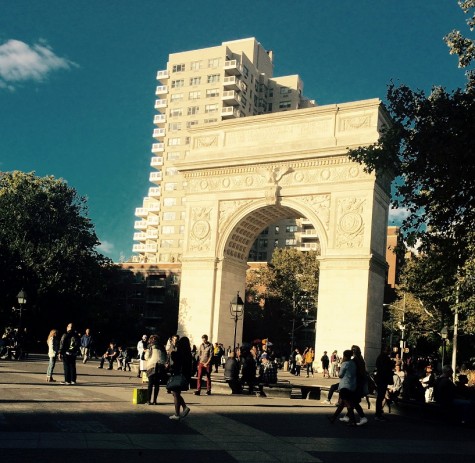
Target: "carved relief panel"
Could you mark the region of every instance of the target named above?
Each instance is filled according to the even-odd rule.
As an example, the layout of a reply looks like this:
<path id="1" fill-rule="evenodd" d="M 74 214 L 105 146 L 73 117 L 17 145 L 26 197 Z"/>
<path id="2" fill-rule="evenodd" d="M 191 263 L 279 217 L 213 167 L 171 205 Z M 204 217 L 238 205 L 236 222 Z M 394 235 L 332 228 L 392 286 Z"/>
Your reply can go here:
<path id="1" fill-rule="evenodd" d="M 358 248 L 363 246 L 363 243 L 365 227 L 363 216 L 366 202 L 365 198 L 352 197 L 354 198 L 344 198 L 338 199 L 337 204 L 336 230 L 335 237 L 335 248 Z"/>

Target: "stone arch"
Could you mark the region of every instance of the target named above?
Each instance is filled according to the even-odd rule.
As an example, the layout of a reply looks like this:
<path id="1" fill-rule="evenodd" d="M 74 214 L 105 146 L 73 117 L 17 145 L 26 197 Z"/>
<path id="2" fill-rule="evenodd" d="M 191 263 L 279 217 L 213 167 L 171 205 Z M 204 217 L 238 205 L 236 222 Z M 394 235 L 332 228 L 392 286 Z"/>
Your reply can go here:
<path id="1" fill-rule="evenodd" d="M 185 180 L 185 226 L 180 294 L 179 331 L 198 344 L 202 334 L 207 333 L 211 339 L 231 346 L 235 324 L 229 313 L 229 303 L 238 290 L 244 295 L 246 260 L 253 241 L 266 226 L 283 217 L 305 217 L 313 223 L 321 242 L 318 314 L 315 351 L 318 357 L 324 351 L 343 350 L 354 344 L 361 346 L 369 368 L 373 365 L 380 348 L 386 263 L 385 258 L 390 179 L 365 172 L 361 166 L 349 160 L 346 154 L 347 148 L 376 143 L 383 126 L 390 123 L 379 99 L 293 111 L 231 121 L 191 130 L 191 143 L 186 158 L 175 163 Z M 211 138 L 216 141 L 212 146 L 199 141 Z M 241 325 L 237 336 L 240 343 Z"/>

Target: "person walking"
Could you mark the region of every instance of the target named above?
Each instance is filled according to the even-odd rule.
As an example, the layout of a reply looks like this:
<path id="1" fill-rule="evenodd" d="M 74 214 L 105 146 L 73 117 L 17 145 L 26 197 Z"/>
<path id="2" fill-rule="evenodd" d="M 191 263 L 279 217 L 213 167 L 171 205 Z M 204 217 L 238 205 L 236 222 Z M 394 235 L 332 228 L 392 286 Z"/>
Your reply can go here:
<path id="1" fill-rule="evenodd" d="M 330 357 L 331 367 L 331 376 L 335 378 L 338 377 L 338 366 L 340 362 L 340 359 L 338 355 L 337 350 L 334 350 Z"/>
<path id="2" fill-rule="evenodd" d="M 49 334 L 47 340 L 49 361 L 47 371 L 46 382 L 56 382 L 53 378 L 53 373 L 56 362 L 57 357 L 59 350 L 59 341 L 57 335 L 57 329 L 52 329 Z"/>
<path id="3" fill-rule="evenodd" d="M 357 426 L 353 409 L 354 395 L 357 386 L 356 373 L 356 363 L 351 360 L 352 354 L 352 350 L 345 350 L 343 354 L 342 364 L 339 375 L 340 379 L 339 386 L 339 398 L 340 400 L 337 408 L 334 414 L 328 420 L 333 423 L 345 407 L 347 408 L 348 424 L 350 426 Z"/>
<path id="4" fill-rule="evenodd" d="M 393 364 L 389 356 L 389 347 L 385 347 L 376 360 L 376 376 L 375 380 L 377 388 L 375 420 L 380 421 L 385 421 L 383 414 L 383 403 L 388 386 L 393 383 L 393 372 L 392 368 Z"/>
<path id="5" fill-rule="evenodd" d="M 321 358 L 321 362 L 323 373 L 323 378 L 327 377 L 327 378 L 331 377 L 329 375 L 329 358 L 327 354 L 327 351 L 324 351 L 324 353 L 322 357 Z"/>
<path id="6" fill-rule="evenodd" d="M 200 395 L 201 387 L 201 380 L 204 374 L 206 375 L 207 389 L 206 394 L 211 396 L 211 363 L 213 355 L 213 348 L 212 344 L 208 341 L 208 337 L 205 333 L 202 337 L 202 343 L 199 348 L 198 353 L 198 367 L 197 384 L 197 388 L 194 394 L 196 395 Z M 191 347 L 190 350 L 191 353 Z"/>
<path id="7" fill-rule="evenodd" d="M 85 330 L 85 334 L 81 337 L 81 351 L 83 358 L 83 363 L 85 364 L 91 356 L 91 350 L 93 342 L 92 336 L 91 336 L 89 327 Z"/>
<path id="8" fill-rule="evenodd" d="M 192 361 L 191 348 L 189 338 L 185 337 L 181 337 L 177 342 L 175 351 L 171 352 L 171 358 L 172 362 L 171 371 L 172 375 L 182 374 L 187 382 L 186 391 L 189 387 L 189 383 L 191 378 Z M 168 417 L 172 420 L 179 420 L 185 418 L 191 410 L 186 404 L 181 394 L 182 389 L 173 389 L 171 390 L 174 400 L 175 414 Z"/>
<path id="9" fill-rule="evenodd" d="M 77 381 L 76 358 L 80 353 L 80 340 L 78 335 L 74 329 L 73 323 L 69 323 L 67 326 L 67 331 L 63 335 L 60 342 L 59 351 L 59 359 L 63 361 L 64 373 L 64 381 L 60 384 L 71 385 L 75 385 Z"/>
<path id="10" fill-rule="evenodd" d="M 314 377 L 314 375 L 313 364 L 315 356 L 313 347 L 308 347 L 304 352 L 303 356 L 304 358 L 304 363 L 306 367 L 307 373 L 306 377 L 308 378 L 311 372 L 312 377 Z"/>
<path id="11" fill-rule="evenodd" d="M 138 355 L 137 356 L 139 360 L 139 369 L 138 371 L 137 378 L 139 378 L 142 376 L 142 372 L 145 371 L 145 351 L 147 348 L 147 335 L 144 334 L 137 344 L 137 351 Z"/>
<path id="12" fill-rule="evenodd" d="M 148 348 L 145 354 L 146 370 L 148 381 L 148 396 L 147 405 L 157 405 L 157 400 L 159 392 L 160 383 L 165 371 L 165 364 L 167 360 L 166 352 L 157 335 L 151 335 L 148 341 Z"/>
<path id="13" fill-rule="evenodd" d="M 303 358 L 301 354 L 300 353 L 299 349 L 296 349 L 295 362 L 295 376 L 300 376 L 301 372 L 301 368 L 303 363 Z"/>

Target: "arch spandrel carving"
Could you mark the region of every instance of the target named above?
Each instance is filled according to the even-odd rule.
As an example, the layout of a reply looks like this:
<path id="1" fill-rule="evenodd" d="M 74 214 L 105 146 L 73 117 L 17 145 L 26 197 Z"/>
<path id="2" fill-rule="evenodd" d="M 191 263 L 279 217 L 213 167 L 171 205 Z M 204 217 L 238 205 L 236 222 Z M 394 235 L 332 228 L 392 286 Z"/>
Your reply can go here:
<path id="1" fill-rule="evenodd" d="M 363 246 L 365 227 L 364 215 L 366 202 L 366 198 L 356 197 L 350 197 L 346 198 L 339 198 L 337 201 L 337 220 L 336 227 L 335 248 L 359 248 Z"/>

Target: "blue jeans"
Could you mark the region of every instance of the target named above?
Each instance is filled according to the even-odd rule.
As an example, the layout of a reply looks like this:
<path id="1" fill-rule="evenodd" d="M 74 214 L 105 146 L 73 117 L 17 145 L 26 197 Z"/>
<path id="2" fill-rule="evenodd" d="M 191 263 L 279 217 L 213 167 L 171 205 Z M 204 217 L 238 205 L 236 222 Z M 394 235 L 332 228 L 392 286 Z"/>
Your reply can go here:
<path id="1" fill-rule="evenodd" d="M 53 371 L 55 366 L 56 360 L 56 356 L 52 357 L 49 357 L 49 362 L 47 370 L 47 377 L 51 377 L 53 375 Z"/>

